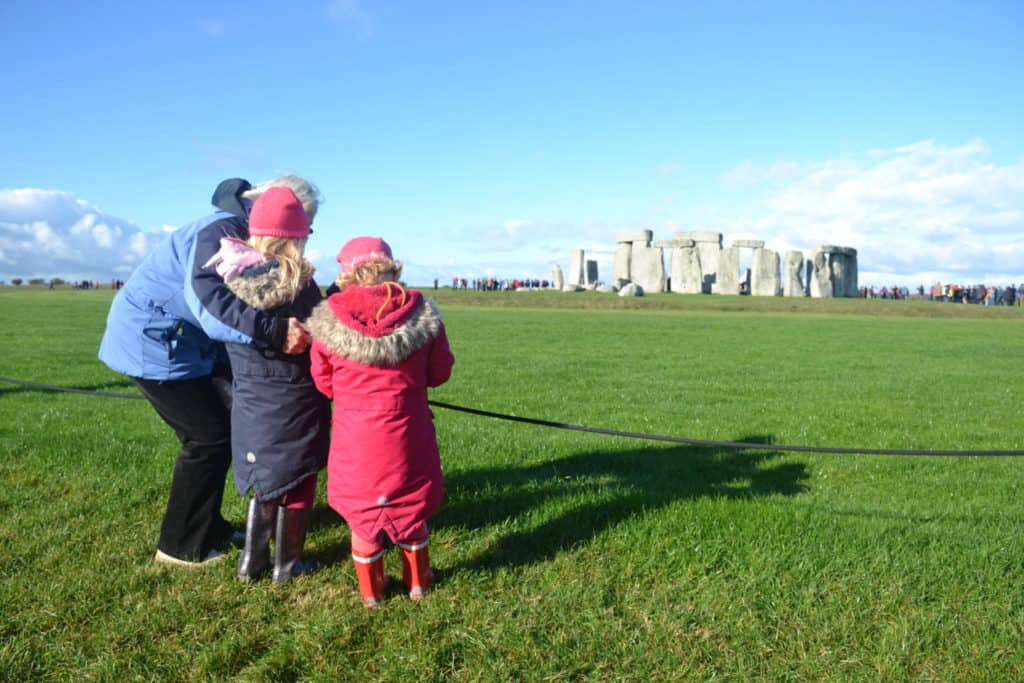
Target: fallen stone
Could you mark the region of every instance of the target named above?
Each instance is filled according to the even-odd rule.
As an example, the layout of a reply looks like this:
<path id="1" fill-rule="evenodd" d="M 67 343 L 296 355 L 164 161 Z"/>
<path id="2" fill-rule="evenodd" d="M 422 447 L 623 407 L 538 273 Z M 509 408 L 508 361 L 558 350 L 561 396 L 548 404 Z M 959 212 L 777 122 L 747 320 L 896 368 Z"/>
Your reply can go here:
<path id="1" fill-rule="evenodd" d="M 643 296 L 643 288 L 635 283 L 631 282 L 620 288 L 618 295 L 621 297 Z"/>

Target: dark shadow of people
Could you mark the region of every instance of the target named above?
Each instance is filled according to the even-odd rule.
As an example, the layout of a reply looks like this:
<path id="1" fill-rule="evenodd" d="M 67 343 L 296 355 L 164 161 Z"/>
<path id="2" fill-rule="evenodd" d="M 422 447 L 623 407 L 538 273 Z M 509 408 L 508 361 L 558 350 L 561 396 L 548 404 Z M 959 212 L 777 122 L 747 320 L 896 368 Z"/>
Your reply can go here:
<path id="1" fill-rule="evenodd" d="M 475 557 L 447 569 L 445 573 L 466 569 L 487 569 L 521 566 L 545 561 L 640 513 L 646 513 L 680 501 L 707 497 L 740 499 L 772 495 L 794 495 L 805 491 L 806 466 L 801 463 L 768 464 L 779 452 L 758 452 L 706 447 L 680 446 L 664 448 L 655 447 L 621 451 L 597 450 L 526 467 L 485 468 L 446 474 L 447 500 L 431 523 L 432 527 L 464 527 L 469 530 L 482 530 L 559 499 L 588 498 L 600 501 L 568 506 L 570 510 L 532 529 L 506 535 Z M 751 443 L 770 443 L 764 436 L 748 436 L 739 440 Z"/>

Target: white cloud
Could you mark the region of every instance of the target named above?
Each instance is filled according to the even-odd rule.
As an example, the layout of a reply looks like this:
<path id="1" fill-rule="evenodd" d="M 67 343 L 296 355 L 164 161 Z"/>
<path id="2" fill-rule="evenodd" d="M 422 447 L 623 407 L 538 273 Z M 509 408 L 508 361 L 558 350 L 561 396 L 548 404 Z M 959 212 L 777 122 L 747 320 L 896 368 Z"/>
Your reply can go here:
<path id="1" fill-rule="evenodd" d="M 752 218 L 722 221 L 715 227 L 731 238 L 747 235 L 765 240 L 775 250 L 799 249 L 806 252 L 822 243 L 856 247 L 862 284 L 916 284 L 926 274 L 945 281 L 974 282 L 1016 281 L 1024 277 L 1024 263 L 1019 260 L 1024 243 L 1024 164 L 999 165 L 991 161 L 988 146 L 978 139 L 955 148 L 929 140 L 895 148 L 871 150 L 861 156 L 801 165 L 785 161 L 758 168 L 746 162 L 723 175 L 722 181 L 737 186 L 775 181 Z"/>
<path id="2" fill-rule="evenodd" d="M 126 276 L 164 235 L 162 231 L 155 233 L 144 232 L 132 222 L 109 215 L 66 192 L 38 189 L 0 189 L 0 279 L 41 277 L 50 278 L 108 280 L 115 276 Z"/>

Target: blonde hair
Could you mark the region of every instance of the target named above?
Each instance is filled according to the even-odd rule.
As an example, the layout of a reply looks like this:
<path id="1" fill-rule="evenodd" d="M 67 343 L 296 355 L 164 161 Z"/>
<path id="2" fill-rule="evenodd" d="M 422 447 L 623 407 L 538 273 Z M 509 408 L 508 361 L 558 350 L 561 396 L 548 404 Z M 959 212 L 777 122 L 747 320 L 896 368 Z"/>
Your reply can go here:
<path id="1" fill-rule="evenodd" d="M 294 193 L 309 217 L 311 223 L 314 219 L 318 208 L 323 199 L 319 189 L 311 182 L 301 177 L 292 175 L 286 175 L 267 181 L 258 184 L 241 195 L 244 199 L 254 201 L 271 187 L 280 186 L 286 187 Z"/>
<path id="2" fill-rule="evenodd" d="M 380 284 L 386 281 L 397 281 L 401 275 L 402 265 L 401 261 L 386 260 L 370 261 L 358 264 L 350 272 L 340 274 L 335 281 L 339 288 L 343 289 L 351 285 L 367 287 Z"/>
<path id="3" fill-rule="evenodd" d="M 302 239 L 258 235 L 249 237 L 248 242 L 253 248 L 262 253 L 272 257 L 277 261 L 280 271 L 280 283 L 283 288 L 295 290 L 310 280 L 314 270 L 312 264 L 303 257 L 306 240 Z"/>

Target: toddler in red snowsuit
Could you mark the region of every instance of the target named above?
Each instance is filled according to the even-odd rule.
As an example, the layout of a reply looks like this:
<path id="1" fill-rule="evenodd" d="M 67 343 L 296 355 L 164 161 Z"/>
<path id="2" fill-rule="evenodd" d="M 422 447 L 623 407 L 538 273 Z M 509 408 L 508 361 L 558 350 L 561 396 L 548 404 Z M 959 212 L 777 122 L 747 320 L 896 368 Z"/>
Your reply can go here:
<path id="1" fill-rule="evenodd" d="M 404 587 L 412 599 L 418 599 L 430 588 L 430 574 L 427 519 L 440 507 L 444 494 L 440 458 L 426 390 L 448 381 L 454 361 L 441 317 L 434 303 L 416 290 L 406 289 L 397 282 L 401 269 L 383 238 L 361 237 L 349 241 L 337 255 L 342 271 L 336 282 L 341 290 L 316 307 L 308 322 L 314 340 L 311 351 L 312 375 L 318 389 L 333 401 L 332 436 L 327 468 L 327 501 L 346 521 L 352 534 L 352 554 L 365 606 L 376 607 L 384 595 L 384 534 L 402 550 Z"/>

